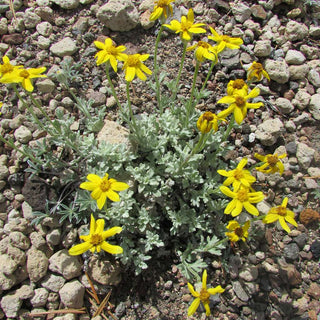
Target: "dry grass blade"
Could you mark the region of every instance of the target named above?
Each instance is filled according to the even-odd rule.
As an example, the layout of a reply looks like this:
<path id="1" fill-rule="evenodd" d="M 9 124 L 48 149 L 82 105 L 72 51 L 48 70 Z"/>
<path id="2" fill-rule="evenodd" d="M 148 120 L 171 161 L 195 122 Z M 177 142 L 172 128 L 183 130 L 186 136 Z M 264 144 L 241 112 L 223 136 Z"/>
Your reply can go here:
<path id="1" fill-rule="evenodd" d="M 94 314 L 93 317 L 97 317 L 95 316 L 100 315 L 108 301 L 110 297 L 112 290 L 110 290 L 103 300 Z"/>
<path id="2" fill-rule="evenodd" d="M 91 293 L 88 289 L 86 291 L 94 298 L 97 304 L 100 304 L 100 301 L 97 294 L 92 282 L 87 273 L 86 271 L 85 274 L 87 278 L 90 285 L 91 291 L 92 289 Z"/>
<path id="3" fill-rule="evenodd" d="M 13 0 L 9 0 L 9 6 L 14 18 L 15 23 L 17 20 L 17 19 L 14 7 Z"/>
<path id="4" fill-rule="evenodd" d="M 37 317 L 46 315 L 57 314 L 66 314 L 70 313 L 77 314 L 83 314 L 87 313 L 86 309 L 85 308 L 82 308 L 78 309 L 70 309 L 52 310 L 43 312 L 35 313 L 31 313 L 27 316 L 32 317 Z"/>

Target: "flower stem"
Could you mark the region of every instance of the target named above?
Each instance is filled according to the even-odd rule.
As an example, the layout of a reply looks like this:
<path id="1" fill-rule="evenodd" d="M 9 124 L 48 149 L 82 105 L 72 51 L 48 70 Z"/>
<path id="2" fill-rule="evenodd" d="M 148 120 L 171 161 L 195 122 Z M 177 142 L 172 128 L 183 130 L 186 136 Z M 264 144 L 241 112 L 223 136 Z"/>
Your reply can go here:
<path id="1" fill-rule="evenodd" d="M 105 68 L 106 74 L 108 81 L 112 94 L 116 101 L 117 105 L 122 113 L 123 113 L 123 110 L 118 98 L 118 97 L 113 84 L 110 77 L 109 70 L 110 66 L 109 61 L 106 65 L 106 70 Z"/>
<path id="2" fill-rule="evenodd" d="M 177 95 L 178 87 L 178 86 L 180 79 L 184 62 L 185 60 L 186 53 L 187 43 L 185 40 L 183 43 L 183 52 L 179 69 L 177 79 L 176 81 L 174 90 L 172 94 L 172 101 L 174 101 Z"/>
<path id="3" fill-rule="evenodd" d="M 139 138 L 138 130 L 135 119 L 132 109 L 131 101 L 130 96 L 130 91 L 129 89 L 130 83 L 128 80 L 126 83 L 126 87 L 127 101 L 129 112 L 128 120 L 128 124 L 131 130 L 136 134 L 137 138 Z"/>
<path id="4" fill-rule="evenodd" d="M 160 114 L 164 113 L 163 112 L 163 107 L 161 103 L 161 96 L 159 79 L 158 75 L 159 67 L 158 69 L 157 58 L 158 46 L 159 44 L 162 32 L 164 29 L 163 25 L 161 25 L 160 29 L 157 36 L 155 44 L 154 59 L 154 76 L 156 84 L 156 94 L 157 100 L 160 110 Z"/>

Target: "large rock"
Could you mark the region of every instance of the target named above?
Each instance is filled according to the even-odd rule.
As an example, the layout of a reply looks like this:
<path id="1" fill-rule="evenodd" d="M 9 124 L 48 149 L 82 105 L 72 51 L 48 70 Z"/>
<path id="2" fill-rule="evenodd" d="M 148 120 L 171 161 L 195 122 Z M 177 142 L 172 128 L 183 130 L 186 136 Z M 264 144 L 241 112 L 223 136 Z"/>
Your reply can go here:
<path id="1" fill-rule="evenodd" d="M 131 0 L 110 0 L 98 10 L 97 14 L 97 18 L 107 27 L 114 31 L 129 31 L 133 29 L 138 25 L 139 21 L 139 15 L 138 11 L 133 4 Z"/>
<path id="2" fill-rule="evenodd" d="M 283 60 L 280 61 L 268 59 L 265 64 L 265 69 L 268 73 L 271 79 L 277 82 L 282 84 L 288 82 L 289 78 L 290 75 L 289 70 L 287 63 Z"/>
<path id="3" fill-rule="evenodd" d="M 285 35 L 290 41 L 303 40 L 308 36 L 308 28 L 305 24 L 290 20 L 287 24 L 285 30 Z"/>
<path id="4" fill-rule="evenodd" d="M 60 57 L 69 56 L 75 53 L 78 49 L 74 40 L 73 41 L 70 37 L 66 37 L 58 42 L 52 45 L 51 44 L 50 50 L 53 54 L 58 56 Z"/>
<path id="5" fill-rule="evenodd" d="M 256 137 L 260 140 L 263 145 L 268 146 L 275 144 L 278 138 L 281 134 L 283 130 L 284 126 L 281 120 L 277 118 L 275 119 L 268 119 L 266 120 L 258 126 L 256 133 Z"/>
<path id="6" fill-rule="evenodd" d="M 34 248 L 31 248 L 27 253 L 27 266 L 29 277 L 32 282 L 36 282 L 38 281 L 46 275 L 48 267 L 48 259 L 44 253 Z"/>
<path id="7" fill-rule="evenodd" d="M 320 94 L 314 94 L 313 96 L 312 94 L 309 105 L 309 110 L 312 115 L 314 119 L 319 120 L 320 120 Z"/>
<path id="8" fill-rule="evenodd" d="M 60 298 L 65 307 L 72 308 L 81 308 L 83 305 L 83 300 L 85 291 L 85 287 L 77 280 L 73 280 L 65 284 L 59 291 Z"/>

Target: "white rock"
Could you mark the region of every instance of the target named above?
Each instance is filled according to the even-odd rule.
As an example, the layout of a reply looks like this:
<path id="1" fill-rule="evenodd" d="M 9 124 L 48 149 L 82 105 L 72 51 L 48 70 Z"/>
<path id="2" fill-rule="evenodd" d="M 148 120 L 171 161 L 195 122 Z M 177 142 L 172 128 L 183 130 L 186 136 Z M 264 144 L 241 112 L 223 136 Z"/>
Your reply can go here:
<path id="1" fill-rule="evenodd" d="M 22 212 L 23 216 L 25 219 L 29 219 L 30 220 L 34 218 L 32 207 L 25 201 L 22 204 Z"/>
<path id="2" fill-rule="evenodd" d="M 296 156 L 300 165 L 301 165 L 303 169 L 308 169 L 313 159 L 315 152 L 315 150 L 311 148 L 307 145 L 305 143 L 299 142 L 297 148 Z"/>
<path id="3" fill-rule="evenodd" d="M 275 102 L 275 104 L 283 114 L 287 114 L 291 113 L 294 109 L 294 107 L 289 100 L 285 98 L 279 97 Z"/>
<path id="4" fill-rule="evenodd" d="M 70 308 L 81 308 L 83 305 L 83 300 L 85 291 L 85 287 L 77 280 L 73 280 L 65 284 L 59 291 L 60 298 L 65 307 Z"/>
<path id="5" fill-rule="evenodd" d="M 36 27 L 37 32 L 41 35 L 45 37 L 49 37 L 51 35 L 53 28 L 51 24 L 48 22 L 47 21 L 39 23 Z"/>
<path id="6" fill-rule="evenodd" d="M 51 80 L 47 78 L 46 79 L 39 81 L 38 81 L 36 85 L 38 90 L 43 93 L 49 93 L 53 92 L 56 87 L 55 83 Z"/>
<path id="7" fill-rule="evenodd" d="M 6 254 L 1 254 L 0 257 L 0 273 L 2 273 L 6 275 L 11 275 L 16 270 L 17 266 L 14 260 Z"/>
<path id="8" fill-rule="evenodd" d="M 44 288 L 38 288 L 34 290 L 34 295 L 30 301 L 33 307 L 40 307 L 45 306 L 49 295 L 49 292 Z"/>
<path id="9" fill-rule="evenodd" d="M 258 57 L 267 57 L 270 55 L 271 51 L 271 41 L 269 40 L 260 40 L 256 42 L 254 49 L 254 54 Z"/>
<path id="10" fill-rule="evenodd" d="M 41 286 L 51 291 L 55 292 L 59 292 L 59 291 L 63 286 L 64 285 L 66 280 L 61 276 L 56 275 L 52 274 L 50 274 L 41 282 Z"/>
<path id="11" fill-rule="evenodd" d="M 298 80 L 305 79 L 309 71 L 309 66 L 306 64 L 302 64 L 304 65 L 291 65 L 289 66 L 290 80 Z"/>
<path id="12" fill-rule="evenodd" d="M 278 83 L 284 83 L 288 82 L 290 74 L 289 75 L 289 70 L 288 66 L 284 60 L 280 61 L 268 59 L 265 63 L 265 69 L 268 73 L 271 79 L 277 82 Z"/>
<path id="13" fill-rule="evenodd" d="M 98 134 L 97 139 L 99 142 L 104 141 L 111 144 L 118 144 L 122 143 L 127 145 L 129 144 L 128 135 L 128 130 L 125 128 L 121 126 L 116 122 L 115 121 L 105 120 L 105 124 L 101 130 Z"/>
<path id="14" fill-rule="evenodd" d="M 233 14 L 236 21 L 242 23 L 249 19 L 251 15 L 251 11 L 249 7 L 245 5 L 240 2 L 236 5 L 233 5 L 231 8 Z"/>
<path id="15" fill-rule="evenodd" d="M 46 236 L 46 240 L 49 245 L 52 246 L 58 245 L 60 243 L 61 235 L 61 229 L 52 229 Z"/>
<path id="16" fill-rule="evenodd" d="M 48 259 L 44 253 L 43 252 L 32 247 L 32 248 L 28 250 L 27 255 L 27 266 L 29 277 L 32 282 L 36 282 L 38 281 L 46 275 L 48 267 Z"/>
<path id="17" fill-rule="evenodd" d="M 313 38 L 317 39 L 320 38 L 320 27 L 318 26 L 311 25 L 309 29 L 309 35 Z"/>
<path id="18" fill-rule="evenodd" d="M 303 110 L 308 106 L 311 96 L 307 91 L 303 89 L 299 89 L 295 96 L 293 103 L 299 110 Z"/>
<path id="19" fill-rule="evenodd" d="M 79 263 L 78 257 L 69 255 L 67 250 L 65 249 L 64 249 L 57 252 L 49 258 L 49 268 L 52 272 L 56 272 L 64 276 L 65 279 L 69 280 L 76 277 L 80 275 L 82 271 L 82 268 L 80 262 Z"/>
<path id="20" fill-rule="evenodd" d="M 300 51 L 296 50 L 288 50 L 286 55 L 285 60 L 289 65 L 299 65 L 303 64 L 306 60 L 306 57 Z"/>
<path id="21" fill-rule="evenodd" d="M 320 87 L 320 78 L 319 71 L 318 73 L 315 69 L 311 69 L 308 74 L 308 78 L 309 82 L 311 82 L 312 85 L 318 88 Z"/>
<path id="22" fill-rule="evenodd" d="M 0 168 L 0 180 L 6 180 L 9 175 L 9 171 L 7 167 L 8 166 L 5 166 L 1 165 Z"/>
<path id="23" fill-rule="evenodd" d="M 37 40 L 37 44 L 39 48 L 44 50 L 49 48 L 51 43 L 51 40 L 48 38 L 44 37 L 40 35 Z"/>
<path id="24" fill-rule="evenodd" d="M 28 238 L 22 232 L 14 231 L 13 233 L 12 231 L 9 235 L 10 244 L 15 247 L 23 250 L 27 250 L 30 246 L 30 242 Z"/>
<path id="25" fill-rule="evenodd" d="M 135 7 L 131 0 L 110 0 L 98 10 L 97 14 L 97 18 L 107 27 L 114 31 L 129 31 L 133 29 L 138 25 L 139 21 L 139 15 L 138 11 Z"/>
<path id="26" fill-rule="evenodd" d="M 0 292 L 3 291 L 11 289 L 16 283 L 17 281 L 15 276 L 13 275 L 5 275 L 5 274 L 0 272 Z"/>
<path id="27" fill-rule="evenodd" d="M 32 138 L 32 134 L 30 130 L 26 127 L 22 125 L 23 126 L 21 126 L 15 130 L 14 135 L 15 139 L 21 143 L 23 144 L 27 144 Z"/>
<path id="28" fill-rule="evenodd" d="M 50 0 L 54 3 L 60 6 L 61 8 L 66 9 L 74 9 L 78 7 L 79 5 L 79 0 Z"/>
<path id="29" fill-rule="evenodd" d="M 266 120 L 258 126 L 256 133 L 256 138 L 260 140 L 262 144 L 266 146 L 270 146 L 273 145 L 281 134 L 284 126 L 281 120 L 277 118 L 275 119 L 268 119 Z"/>
<path id="30" fill-rule="evenodd" d="M 314 119 L 319 120 L 320 120 L 320 94 L 314 94 L 313 96 L 312 94 L 309 105 L 309 110 L 312 115 Z"/>
<path id="31" fill-rule="evenodd" d="M 58 56 L 60 57 L 69 56 L 75 53 L 78 49 L 74 40 L 73 41 L 70 37 L 66 37 L 58 42 L 52 45 L 51 44 L 50 50 L 53 54 Z"/>
<path id="32" fill-rule="evenodd" d="M 18 296 L 14 294 L 10 294 L 3 296 L 3 298 L 1 300 L 1 307 L 7 318 L 17 318 L 18 311 L 19 311 L 22 304 L 22 300 L 20 300 Z"/>
<path id="33" fill-rule="evenodd" d="M 41 18 L 36 14 L 32 12 L 28 11 L 26 11 L 24 15 L 24 24 L 26 29 L 31 29 L 36 27 L 38 23 L 42 22 L 41 21 Z"/>
<path id="34" fill-rule="evenodd" d="M 308 36 L 308 28 L 305 24 L 290 20 L 287 24 L 285 30 L 285 35 L 290 41 L 303 40 Z"/>

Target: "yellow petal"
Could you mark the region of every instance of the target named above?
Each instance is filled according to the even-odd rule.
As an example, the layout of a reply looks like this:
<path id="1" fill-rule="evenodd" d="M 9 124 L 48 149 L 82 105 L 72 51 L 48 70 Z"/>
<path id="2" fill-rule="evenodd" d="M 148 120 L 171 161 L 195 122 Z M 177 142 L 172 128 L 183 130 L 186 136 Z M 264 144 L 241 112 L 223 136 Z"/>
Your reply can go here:
<path id="1" fill-rule="evenodd" d="M 92 191 L 98 187 L 96 183 L 92 182 L 84 182 L 80 184 L 80 188 L 83 189 L 87 190 Z"/>
<path id="2" fill-rule="evenodd" d="M 211 312 L 209 305 L 210 304 L 206 301 L 203 301 L 203 304 L 205 308 L 206 312 L 206 316 L 210 316 Z"/>
<path id="3" fill-rule="evenodd" d="M 89 242 L 84 242 L 80 244 L 74 246 L 68 250 L 69 255 L 75 256 L 73 255 L 79 255 L 91 249 L 94 246 Z"/>
<path id="4" fill-rule="evenodd" d="M 107 193 L 105 192 L 101 192 L 100 196 L 96 199 L 98 208 L 101 210 L 105 204 L 107 196 Z"/>
<path id="5" fill-rule="evenodd" d="M 111 254 L 119 254 L 123 253 L 123 248 L 119 246 L 113 245 L 110 244 L 105 241 L 101 243 L 101 248 L 105 251 Z"/>
<path id="6" fill-rule="evenodd" d="M 202 288 L 205 289 L 207 288 L 207 273 L 206 268 L 203 272 L 202 279 Z"/>
<path id="7" fill-rule="evenodd" d="M 200 304 L 200 298 L 196 298 L 191 304 L 188 309 L 188 316 L 190 316 L 194 314 L 198 308 Z"/>
<path id="8" fill-rule="evenodd" d="M 194 286 L 193 288 L 192 284 L 188 283 L 188 288 L 192 295 L 197 298 L 197 296 L 198 298 L 200 294 L 194 290 Z"/>
<path id="9" fill-rule="evenodd" d="M 211 295 L 214 295 L 218 293 L 222 293 L 226 290 L 224 289 L 219 285 L 220 286 L 214 287 L 216 288 L 211 288 L 207 290 Z"/>
<path id="10" fill-rule="evenodd" d="M 117 227 L 113 227 L 108 230 L 102 232 L 102 236 L 104 240 L 105 239 L 115 235 L 116 234 L 120 233 L 123 230 L 121 229 L 123 228 L 115 226 Z"/>
<path id="11" fill-rule="evenodd" d="M 120 201 L 120 199 L 119 195 L 115 192 L 111 190 L 109 190 L 105 192 L 106 196 L 112 201 L 116 202 Z"/>

